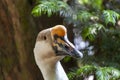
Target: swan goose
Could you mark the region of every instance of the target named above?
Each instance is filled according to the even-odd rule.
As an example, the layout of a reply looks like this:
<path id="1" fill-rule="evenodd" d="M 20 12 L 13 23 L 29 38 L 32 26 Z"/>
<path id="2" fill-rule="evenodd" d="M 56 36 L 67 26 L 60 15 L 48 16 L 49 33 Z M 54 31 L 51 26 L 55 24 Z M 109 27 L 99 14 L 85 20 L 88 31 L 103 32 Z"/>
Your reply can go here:
<path id="1" fill-rule="evenodd" d="M 62 66 L 61 65 L 60 60 L 65 57 L 64 56 L 68 55 L 76 57 L 81 57 L 82 59 L 83 55 L 83 54 L 76 49 L 75 48 L 73 44 L 68 40 L 67 36 L 67 32 L 66 28 L 62 25 L 57 25 L 51 28 L 40 31 L 37 37 L 34 49 L 34 55 L 36 63 L 40 69 L 42 73 L 44 80 L 69 80 Z"/>

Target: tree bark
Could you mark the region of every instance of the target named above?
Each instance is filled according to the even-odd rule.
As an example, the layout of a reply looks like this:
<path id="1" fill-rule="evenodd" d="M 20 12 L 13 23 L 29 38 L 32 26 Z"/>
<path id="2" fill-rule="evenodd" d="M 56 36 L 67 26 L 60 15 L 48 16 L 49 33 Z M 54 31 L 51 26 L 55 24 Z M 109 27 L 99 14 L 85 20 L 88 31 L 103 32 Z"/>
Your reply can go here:
<path id="1" fill-rule="evenodd" d="M 37 37 L 33 35 L 37 35 L 36 33 L 36 29 L 35 24 L 31 15 L 30 16 L 31 10 L 31 8 L 27 0 L 1 0 L 0 3 L 0 80 L 42 80 L 42 77 L 40 76 L 40 72 L 37 67 L 34 61 L 33 49 L 35 41 L 35 37 Z"/>

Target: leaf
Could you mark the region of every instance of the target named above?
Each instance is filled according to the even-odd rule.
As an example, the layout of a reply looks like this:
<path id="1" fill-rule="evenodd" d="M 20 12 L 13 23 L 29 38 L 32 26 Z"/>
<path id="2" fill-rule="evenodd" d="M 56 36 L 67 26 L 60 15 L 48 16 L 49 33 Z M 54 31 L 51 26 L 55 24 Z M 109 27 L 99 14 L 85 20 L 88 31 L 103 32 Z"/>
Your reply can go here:
<path id="1" fill-rule="evenodd" d="M 90 18 L 92 15 L 92 14 L 86 11 L 81 11 L 77 14 L 78 20 L 80 20 L 82 22 L 88 22 L 86 21 L 90 20 Z"/>
<path id="2" fill-rule="evenodd" d="M 68 56 L 64 58 L 63 61 L 65 62 L 69 62 L 71 59 L 72 58 Z"/>
<path id="3" fill-rule="evenodd" d="M 89 38 L 91 41 L 94 40 L 95 36 L 96 35 L 98 34 L 96 33 L 102 29 L 104 29 L 104 26 L 102 24 L 94 23 L 96 24 L 92 24 L 88 26 L 87 26 L 83 29 L 82 34 L 83 39 Z"/>
<path id="4" fill-rule="evenodd" d="M 79 3 L 89 6 L 89 8 L 92 8 L 98 10 L 98 9 L 102 9 L 102 6 L 103 0 L 79 0 Z"/>
<path id="5" fill-rule="evenodd" d="M 57 3 L 59 7 L 59 12 L 60 16 L 67 17 L 72 16 L 73 15 L 73 11 L 72 10 L 67 3 L 66 3 L 62 1 L 58 1 Z"/>
<path id="6" fill-rule="evenodd" d="M 102 15 L 103 17 L 103 19 L 106 25 L 109 23 L 111 23 L 115 26 L 117 20 L 119 19 L 120 15 L 114 11 L 110 10 L 104 10 Z"/>
<path id="7" fill-rule="evenodd" d="M 69 79 L 72 80 L 73 80 L 73 79 L 76 75 L 76 73 L 72 72 L 71 71 L 68 75 Z"/>
<path id="8" fill-rule="evenodd" d="M 39 1 L 38 5 L 37 5 L 33 8 L 32 13 L 34 16 L 41 16 L 43 14 L 47 14 L 48 16 L 52 16 L 51 15 L 59 12 L 60 16 L 65 16 L 63 17 L 70 16 L 72 15 L 72 11 L 71 8 L 67 5 L 68 4 L 62 1 L 52 0 L 50 1 Z M 71 12 L 70 13 L 70 11 L 71 11 Z"/>
<path id="9" fill-rule="evenodd" d="M 33 8 L 32 13 L 34 16 L 41 16 L 43 14 L 47 14 L 49 16 L 53 15 L 52 14 L 57 12 L 58 11 L 58 7 L 56 3 L 52 1 L 41 1 L 41 3 L 40 3 L 36 6 Z"/>
<path id="10" fill-rule="evenodd" d="M 91 0 L 90 3 L 91 1 L 91 6 L 96 9 L 102 9 L 102 6 L 103 0 Z"/>
<path id="11" fill-rule="evenodd" d="M 107 76 L 109 76 L 106 71 L 107 70 L 105 70 L 102 68 L 98 68 L 96 72 L 96 74 L 97 80 L 109 80 L 109 77 Z"/>
<path id="12" fill-rule="evenodd" d="M 120 71 L 114 68 L 110 67 L 102 67 L 98 69 L 96 73 L 96 76 L 98 80 L 118 80 L 116 79 L 120 78 Z"/>
<path id="13" fill-rule="evenodd" d="M 110 69 L 109 74 L 110 72 L 112 76 L 111 79 L 114 79 L 112 78 L 116 79 L 120 78 L 120 71 L 116 69 L 111 67 L 112 68 L 108 68 Z"/>
<path id="14" fill-rule="evenodd" d="M 89 74 L 94 72 L 96 69 L 96 67 L 94 66 L 87 65 L 85 66 L 84 66 L 79 69 L 78 69 L 76 73 L 78 74 L 85 75 L 89 75 Z"/>
<path id="15" fill-rule="evenodd" d="M 81 77 L 82 79 L 83 80 L 85 76 L 86 77 L 92 74 L 94 74 L 94 75 L 96 79 L 97 80 L 119 80 L 120 78 L 120 71 L 112 67 L 102 67 L 91 65 L 86 65 L 76 70 L 74 70 L 74 71 L 69 73 L 69 78 L 73 80 L 75 79 L 73 78 L 77 78 L 77 80 L 80 80 L 78 79 L 82 80 L 80 79 Z"/>

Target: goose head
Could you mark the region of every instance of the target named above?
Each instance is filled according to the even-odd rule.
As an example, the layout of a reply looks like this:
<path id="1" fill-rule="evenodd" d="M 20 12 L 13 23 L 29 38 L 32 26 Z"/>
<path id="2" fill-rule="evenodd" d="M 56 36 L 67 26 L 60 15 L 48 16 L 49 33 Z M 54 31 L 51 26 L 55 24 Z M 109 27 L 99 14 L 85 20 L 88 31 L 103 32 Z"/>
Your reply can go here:
<path id="1" fill-rule="evenodd" d="M 63 58 L 64 56 L 69 55 L 75 57 L 79 58 L 78 57 L 82 58 L 83 56 L 83 55 L 80 51 L 76 49 L 74 45 L 68 40 L 67 35 L 67 29 L 62 25 L 57 25 L 53 27 L 48 29 L 43 30 L 38 34 L 34 50 L 34 54 L 35 56 L 36 62 L 39 61 L 39 62 L 44 60 L 49 61 L 51 60 L 56 62 L 57 61 Z"/>

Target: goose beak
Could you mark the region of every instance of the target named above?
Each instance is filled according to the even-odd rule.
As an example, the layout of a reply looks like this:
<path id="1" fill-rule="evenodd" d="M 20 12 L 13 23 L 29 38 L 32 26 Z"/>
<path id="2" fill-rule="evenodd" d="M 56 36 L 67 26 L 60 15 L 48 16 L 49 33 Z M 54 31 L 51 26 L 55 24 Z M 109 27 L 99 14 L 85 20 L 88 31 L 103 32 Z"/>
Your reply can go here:
<path id="1" fill-rule="evenodd" d="M 58 49 L 58 53 L 55 54 L 58 55 L 69 55 L 73 57 L 80 58 L 84 57 L 83 56 L 83 55 L 80 51 L 76 49 L 74 45 L 68 40 L 67 36 L 67 35 L 63 37 L 65 38 L 61 38 L 57 39 L 56 43 L 57 43 L 60 48 L 61 48 L 64 53 L 61 54 L 61 51 L 60 54 Z M 56 49 L 57 49 L 57 48 L 56 47 Z"/>
<path id="2" fill-rule="evenodd" d="M 67 54 L 74 57 L 81 58 L 83 57 L 83 55 L 80 51 L 76 49 L 74 45 L 68 40 L 67 36 L 68 35 L 64 36 L 64 40 L 65 44 L 64 42 L 63 46 L 61 46 L 66 52 Z"/>

